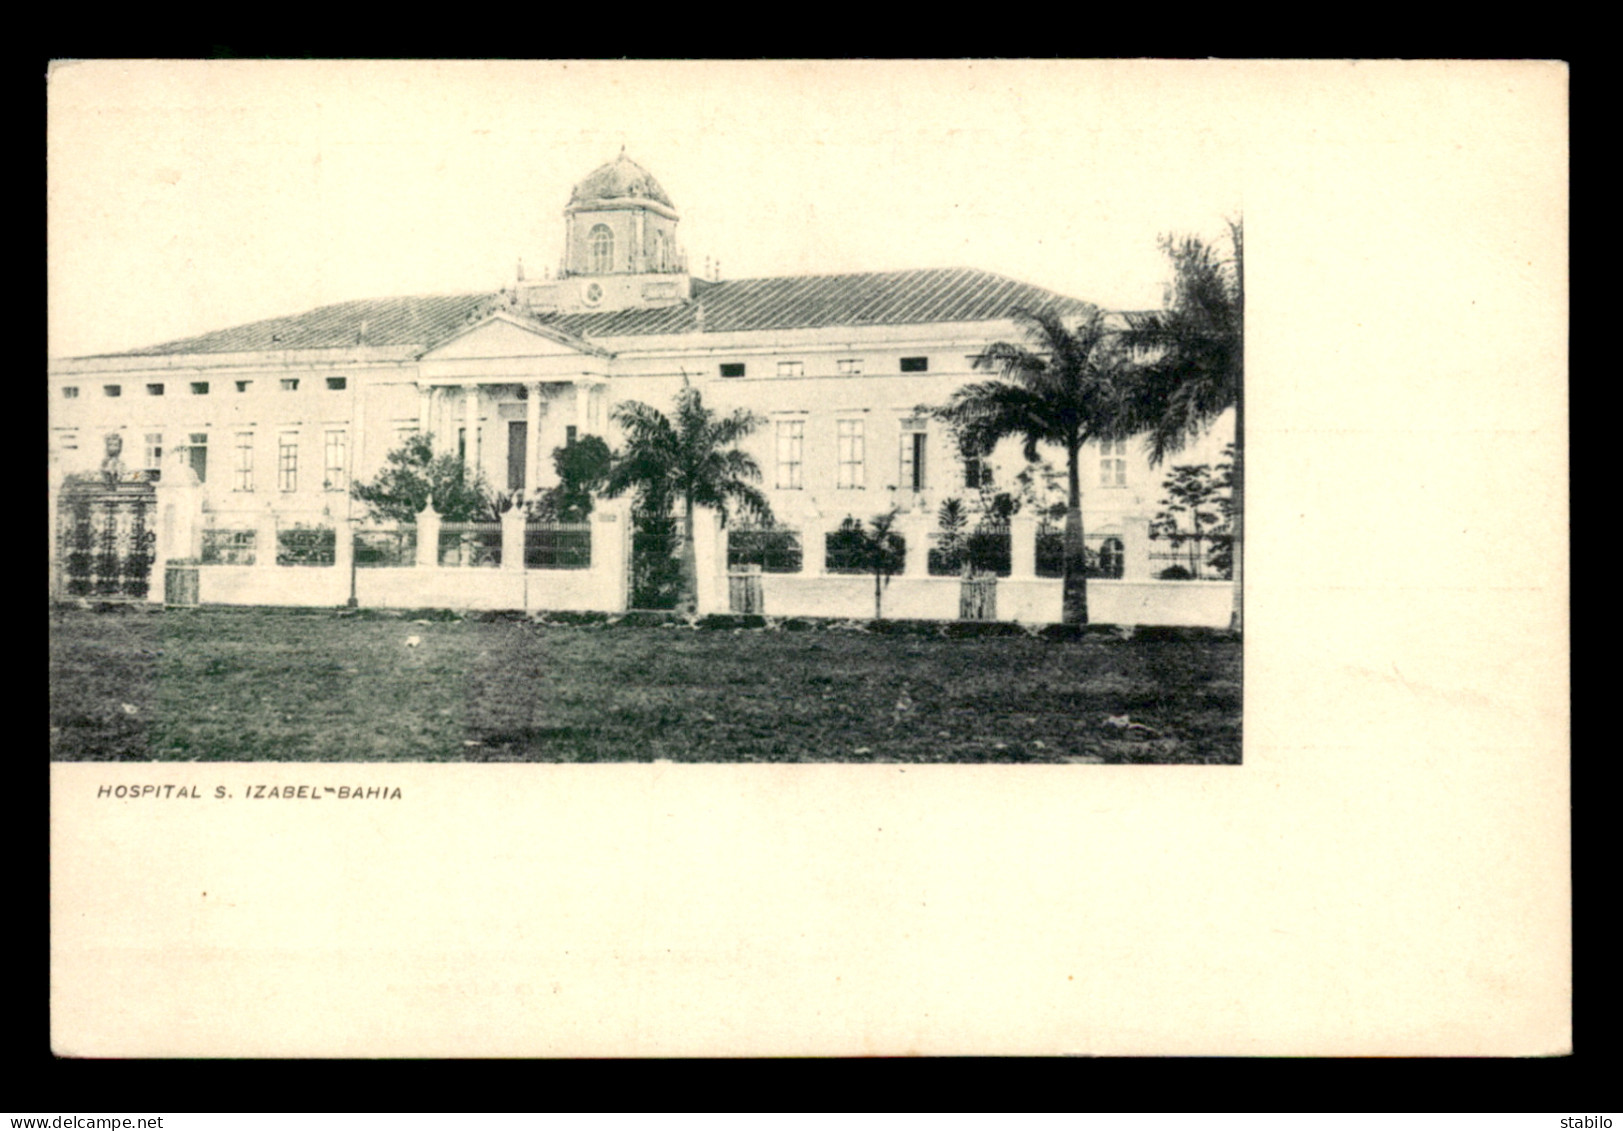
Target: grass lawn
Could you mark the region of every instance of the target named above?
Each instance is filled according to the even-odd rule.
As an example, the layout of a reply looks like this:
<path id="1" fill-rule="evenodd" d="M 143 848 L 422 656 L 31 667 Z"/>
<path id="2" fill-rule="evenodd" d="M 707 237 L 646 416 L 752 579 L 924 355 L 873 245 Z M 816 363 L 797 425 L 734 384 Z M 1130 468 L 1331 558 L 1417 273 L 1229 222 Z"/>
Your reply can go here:
<path id="1" fill-rule="evenodd" d="M 1236 639 L 1088 638 L 1053 640 L 1024 635 L 956 639 L 846 631 L 695 630 L 684 626 L 557 626 L 491 618 L 414 620 L 421 614 L 337 616 L 332 610 L 54 610 L 51 614 L 51 751 L 55 760 L 524 761 L 1164 762 L 1239 763 L 1241 645 Z M 1154 732 L 1109 725 L 1106 718 L 1125 715 Z"/>

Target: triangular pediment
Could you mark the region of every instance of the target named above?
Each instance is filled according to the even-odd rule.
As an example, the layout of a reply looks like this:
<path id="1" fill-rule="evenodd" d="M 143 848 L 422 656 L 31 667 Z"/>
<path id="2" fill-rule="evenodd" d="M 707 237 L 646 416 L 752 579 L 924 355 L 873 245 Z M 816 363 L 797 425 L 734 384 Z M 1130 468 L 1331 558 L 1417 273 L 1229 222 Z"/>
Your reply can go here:
<path id="1" fill-rule="evenodd" d="M 496 312 L 441 343 L 423 355 L 421 360 L 430 362 L 472 360 L 565 357 L 604 357 L 604 351 L 572 335 L 527 321 L 504 312 Z"/>

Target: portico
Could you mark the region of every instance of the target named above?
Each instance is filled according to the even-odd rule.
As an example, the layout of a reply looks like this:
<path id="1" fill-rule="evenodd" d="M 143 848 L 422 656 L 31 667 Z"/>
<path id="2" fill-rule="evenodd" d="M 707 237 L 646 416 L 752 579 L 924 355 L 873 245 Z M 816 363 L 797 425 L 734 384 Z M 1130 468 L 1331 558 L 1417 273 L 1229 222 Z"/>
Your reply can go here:
<path id="1" fill-rule="evenodd" d="M 499 489 L 532 492 L 555 485 L 550 453 L 575 435 L 602 434 L 607 427 L 609 353 L 598 346 L 505 311 L 497 311 L 420 357 L 418 370 L 419 432 L 433 435 L 436 452 L 462 455 Z"/>

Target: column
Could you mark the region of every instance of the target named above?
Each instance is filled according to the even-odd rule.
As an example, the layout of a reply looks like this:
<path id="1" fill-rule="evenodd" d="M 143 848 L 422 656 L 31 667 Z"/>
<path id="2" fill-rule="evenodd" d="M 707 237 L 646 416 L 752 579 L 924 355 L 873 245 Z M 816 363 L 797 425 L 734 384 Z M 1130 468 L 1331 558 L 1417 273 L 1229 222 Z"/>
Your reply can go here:
<path id="1" fill-rule="evenodd" d="M 1035 514 L 1023 512 L 1013 516 L 1010 522 L 1011 554 L 1011 571 L 1010 580 L 1033 580 L 1036 576 L 1035 569 L 1036 565 L 1035 544 L 1038 521 Z"/>
<path id="2" fill-rule="evenodd" d="M 421 568 L 434 568 L 438 566 L 438 549 L 441 518 L 433 509 L 432 498 L 418 516 L 416 524 L 416 567 Z"/>
<path id="3" fill-rule="evenodd" d="M 476 469 L 479 465 L 478 434 L 479 390 L 477 384 L 469 384 L 464 391 L 465 413 L 465 461 L 468 467 Z"/>
<path id="4" fill-rule="evenodd" d="M 533 380 L 526 385 L 526 441 L 527 445 L 525 479 L 524 487 L 527 499 L 534 500 L 539 493 L 542 448 L 540 434 L 541 412 L 541 383 Z"/>
<path id="5" fill-rule="evenodd" d="M 575 386 L 575 404 L 576 424 L 578 435 L 585 435 L 591 430 L 590 415 L 592 385 L 585 381 L 576 381 Z"/>
<path id="6" fill-rule="evenodd" d="M 418 387 L 419 401 L 419 414 L 418 423 L 419 433 L 425 435 L 432 431 L 432 387 L 420 383 Z"/>

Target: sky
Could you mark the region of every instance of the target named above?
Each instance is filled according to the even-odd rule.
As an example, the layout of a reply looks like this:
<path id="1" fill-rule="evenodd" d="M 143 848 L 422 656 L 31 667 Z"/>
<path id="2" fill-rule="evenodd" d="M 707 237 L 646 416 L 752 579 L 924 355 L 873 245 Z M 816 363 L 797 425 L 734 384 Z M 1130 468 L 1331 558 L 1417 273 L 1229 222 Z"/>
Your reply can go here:
<path id="1" fill-rule="evenodd" d="M 695 274 L 711 258 L 725 278 L 947 266 L 977 266 L 1116 309 L 1158 306 L 1168 269 L 1156 241 L 1166 231 L 1220 236 L 1243 204 L 1234 112 L 1190 64 L 981 62 L 141 62 L 101 60 L 54 65 L 48 79 L 49 354 L 61 357 L 127 349 L 350 299 L 495 290 L 511 282 L 520 257 L 532 279 L 557 266 L 570 187 L 624 149 L 661 182 L 682 215 L 679 237 Z"/>

